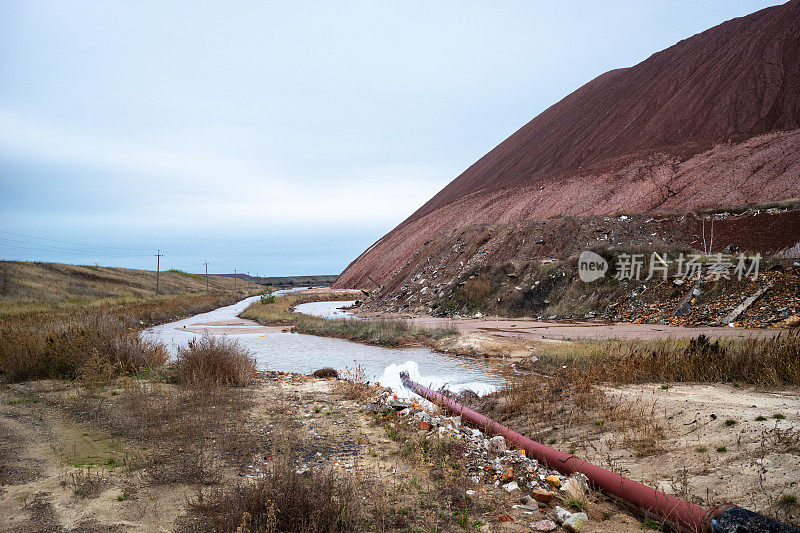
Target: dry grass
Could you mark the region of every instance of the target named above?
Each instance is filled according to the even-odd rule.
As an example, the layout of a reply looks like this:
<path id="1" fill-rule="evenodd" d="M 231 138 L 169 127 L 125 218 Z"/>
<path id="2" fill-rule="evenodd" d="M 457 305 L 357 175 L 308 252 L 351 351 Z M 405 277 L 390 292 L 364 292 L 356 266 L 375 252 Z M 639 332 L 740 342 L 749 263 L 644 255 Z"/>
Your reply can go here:
<path id="1" fill-rule="evenodd" d="M 410 514 L 408 507 L 397 509 L 396 505 L 383 509 L 378 519 L 383 528 L 406 531 L 455 531 L 479 529 L 482 524 L 475 516 L 495 511 L 491 503 L 487 509 L 476 505 L 467 493 L 467 489 L 474 486 L 468 480 L 465 464 L 465 445 L 463 441 L 447 436 L 441 437 L 424 435 L 403 423 L 396 421 L 395 412 L 375 413 L 373 423 L 384 428 L 387 438 L 401 444 L 399 455 L 412 471 L 425 472 L 423 476 L 412 478 L 410 490 L 417 493 L 418 501 Z M 402 492 L 403 486 L 389 488 L 389 492 Z M 380 495 L 376 494 L 374 498 L 377 503 L 380 499 Z"/>
<path id="2" fill-rule="evenodd" d="M 367 384 L 366 373 L 362 365 L 357 364 L 352 368 L 346 367 L 339 377 L 341 378 L 333 384 L 333 390 L 345 398 L 351 400 L 365 401 L 375 393 L 374 389 Z"/>
<path id="3" fill-rule="evenodd" d="M 326 292 L 322 293 L 301 294 L 291 293 L 276 296 L 273 301 L 257 302 L 246 309 L 240 316 L 257 322 L 264 325 L 283 326 L 294 326 L 300 315 L 293 311 L 294 307 L 303 303 L 326 301 L 349 300 L 353 299 L 351 293 Z"/>
<path id="4" fill-rule="evenodd" d="M 114 306 L 152 300 L 154 295 L 156 273 L 152 271 L 107 267 L 74 265 L 51 263 L 0 261 L 0 318 L 39 313 Z M 159 287 L 161 296 L 204 292 L 206 288 L 205 279 L 175 271 L 161 272 L 159 276 Z M 212 292 L 231 291 L 235 288 L 243 291 L 248 289 L 243 281 L 225 277 L 209 276 L 209 288 Z"/>
<path id="5" fill-rule="evenodd" d="M 800 385 L 800 333 L 787 333 L 770 339 L 751 338 L 738 340 L 717 340 L 713 342 L 703 335 L 686 341 L 670 340 L 616 340 L 574 343 L 546 348 L 538 367 L 544 371 L 558 373 L 563 366 L 588 372 L 594 382 L 627 383 L 666 382 L 717 382 L 721 381 L 769 386 Z"/>
<path id="6" fill-rule="evenodd" d="M 91 363 L 94 376 L 107 372 L 109 376 L 140 372 L 143 368 L 161 365 L 166 361 L 167 355 L 162 346 L 140 339 L 136 331 L 128 327 L 123 323 L 105 314 L 82 314 L 67 320 L 41 323 L 32 327 L 13 323 L 4 323 L 0 328 L 0 372 L 12 381 L 39 378 L 52 378 L 73 379 L 78 377 L 86 364 Z"/>
<path id="7" fill-rule="evenodd" d="M 329 532 L 362 531 L 365 520 L 356 484 L 350 475 L 343 475 L 331 469 L 300 473 L 292 460 L 294 454 L 290 453 L 276 458 L 261 478 L 251 482 L 242 482 L 230 488 L 218 488 L 199 494 L 198 499 L 190 504 L 192 512 L 200 519 L 192 525 L 195 531 L 228 531 L 273 532 L 282 531 L 305 532 Z"/>
<path id="8" fill-rule="evenodd" d="M 315 317 L 302 316 L 297 319 L 295 331 L 299 333 L 338 338 L 374 345 L 395 347 L 413 344 L 431 344 L 449 337 L 457 336 L 459 331 L 455 328 L 432 328 L 416 327 L 408 321 L 400 320 L 381 320 L 327 319 Z"/>
<path id="9" fill-rule="evenodd" d="M 100 308 L 88 307 L 67 312 L 59 311 L 6 318 L 0 322 L 0 375 L 11 381 L 41 378 L 73 379 L 81 377 L 90 381 L 100 379 L 105 372 L 111 377 L 126 374 L 135 374 L 146 368 L 163 364 L 167 358 L 163 347 L 141 340 L 138 336 L 138 330 L 153 324 L 166 322 L 237 302 L 241 295 L 232 293 L 214 294 L 176 295 L 152 300 Z"/>
<path id="10" fill-rule="evenodd" d="M 221 386 L 243 386 L 251 382 L 256 368 L 256 362 L 251 353 L 240 345 L 235 339 L 213 336 L 207 334 L 199 338 L 192 339 L 186 348 L 179 347 L 174 367 L 172 373 L 172 377 L 176 382 L 186 385 Z"/>
<path id="11" fill-rule="evenodd" d="M 499 392 L 469 402 L 481 412 L 522 432 L 534 440 L 547 443 L 555 436 L 569 447 L 570 453 L 589 448 L 603 436 L 616 446 L 626 446 L 639 456 L 651 455 L 657 452 L 664 433 L 662 421 L 658 417 L 655 406 L 638 401 L 625 401 L 606 395 L 595 386 L 590 375 L 579 371 L 574 371 L 550 378 L 535 374 L 519 376 Z"/>
<path id="12" fill-rule="evenodd" d="M 222 467 L 242 470 L 260 448 L 247 426 L 253 404 L 252 394 L 248 390 L 217 387 L 179 387 L 163 384 L 141 384 L 124 378 L 121 391 L 115 390 L 115 395 L 107 396 L 102 389 L 80 389 L 67 405 L 72 417 L 101 429 L 109 435 L 141 446 L 140 457 L 132 458 L 128 467 L 145 468 L 150 479 L 157 484 L 181 483 L 208 484 L 218 482 Z"/>

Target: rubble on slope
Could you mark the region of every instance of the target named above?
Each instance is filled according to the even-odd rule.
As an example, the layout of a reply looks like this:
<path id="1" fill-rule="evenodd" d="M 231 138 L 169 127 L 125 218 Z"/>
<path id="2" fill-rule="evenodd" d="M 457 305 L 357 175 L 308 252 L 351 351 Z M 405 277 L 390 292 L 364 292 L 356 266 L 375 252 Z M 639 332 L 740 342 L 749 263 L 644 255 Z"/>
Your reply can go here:
<path id="1" fill-rule="evenodd" d="M 552 531 L 557 529 L 556 522 L 568 531 L 579 531 L 589 521 L 586 513 L 569 511 L 556 504 L 584 506 L 587 496 L 591 491 L 586 476 L 579 473 L 566 476 L 541 464 L 536 459 L 528 458 L 523 449 L 509 449 L 503 436 L 491 436 L 476 428 L 464 425 L 460 416 L 446 416 L 437 413 L 435 406 L 425 409 L 417 402 L 397 397 L 385 388 L 366 408 L 372 412 L 394 413 L 397 423 L 417 431 L 424 432 L 425 438 L 456 439 L 464 443 L 465 473 L 471 484 L 466 494 L 473 496 L 479 493 L 491 495 L 500 491 L 508 494 L 518 502 L 502 512 L 500 519 L 523 521 L 534 531 Z"/>

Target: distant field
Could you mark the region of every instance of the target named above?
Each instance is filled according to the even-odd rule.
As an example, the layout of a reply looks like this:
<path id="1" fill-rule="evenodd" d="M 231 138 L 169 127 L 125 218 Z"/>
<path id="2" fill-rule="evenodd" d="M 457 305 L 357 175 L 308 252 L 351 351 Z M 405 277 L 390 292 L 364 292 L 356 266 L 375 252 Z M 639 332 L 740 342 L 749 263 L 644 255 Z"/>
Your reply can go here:
<path id="1" fill-rule="evenodd" d="M 0 261 L 0 317 L 86 306 L 103 306 L 108 304 L 123 303 L 151 298 L 155 295 L 156 271 L 151 271 L 121 268 L 32 262 Z M 201 292 L 206 290 L 206 282 L 203 275 L 174 271 L 161 271 L 159 278 L 159 293 L 163 295 Z M 246 288 L 246 281 L 220 276 L 208 276 L 208 288 L 212 292 Z"/>
<path id="2" fill-rule="evenodd" d="M 338 277 L 338 275 L 319 275 L 297 276 L 277 276 L 263 277 L 249 276 L 246 274 L 236 274 L 235 277 L 263 285 L 268 285 L 277 288 L 320 286 L 330 286 Z M 234 277 L 234 274 L 229 274 L 230 277 Z"/>

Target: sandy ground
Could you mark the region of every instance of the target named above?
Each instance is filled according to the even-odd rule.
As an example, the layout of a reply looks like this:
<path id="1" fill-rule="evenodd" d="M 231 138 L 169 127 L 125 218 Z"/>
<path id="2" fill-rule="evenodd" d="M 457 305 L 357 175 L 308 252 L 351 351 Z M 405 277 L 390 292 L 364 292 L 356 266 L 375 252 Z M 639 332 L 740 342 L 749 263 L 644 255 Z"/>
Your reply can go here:
<path id="1" fill-rule="evenodd" d="M 355 317 L 371 319 L 397 319 L 408 320 L 421 327 L 455 327 L 462 333 L 457 340 L 437 348 L 450 353 L 465 355 L 482 355 L 488 357 L 515 360 L 522 359 L 533 353 L 545 343 L 561 343 L 582 340 L 625 339 L 639 339 L 643 340 L 692 338 L 702 334 L 711 338 L 738 339 L 751 337 L 770 338 L 786 331 L 785 329 L 754 329 L 723 327 L 688 327 L 664 325 L 618 323 L 613 324 L 594 322 L 552 322 L 521 318 L 517 319 L 497 317 L 465 318 L 448 318 L 392 313 L 364 312 L 354 309 Z"/>
<path id="2" fill-rule="evenodd" d="M 723 327 L 690 327 L 663 325 L 617 323 L 613 324 L 589 322 L 552 322 L 521 318 L 517 319 L 496 317 L 468 318 L 450 318 L 374 312 L 360 313 L 356 310 L 355 315 L 363 318 L 406 319 L 421 326 L 436 327 L 454 326 L 464 333 L 486 335 L 501 338 L 543 341 L 587 340 L 616 338 L 625 339 L 644 339 L 690 338 L 703 334 L 709 337 L 730 339 L 751 337 L 768 338 L 787 331 L 783 329 L 754 329 Z"/>
<path id="3" fill-rule="evenodd" d="M 280 326 L 264 326 L 247 319 L 238 318 L 216 321 L 195 323 L 184 329 L 193 333 L 202 334 L 209 330 L 209 326 L 214 329 L 210 330 L 217 334 L 227 334 L 231 335 L 246 334 L 266 334 L 284 331 L 288 328 Z"/>
<path id="4" fill-rule="evenodd" d="M 620 388 L 606 388 L 605 392 L 629 402 L 637 402 L 648 408 L 664 431 L 655 453 L 647 457 L 639 457 L 616 445 L 608 435 L 597 438 L 596 449 L 587 448 L 581 453 L 589 460 L 611 466 L 617 471 L 670 493 L 676 493 L 691 501 L 704 504 L 729 502 L 757 510 L 766 509 L 774 505 L 781 494 L 786 493 L 798 496 L 800 488 L 800 390 L 759 391 L 719 384 L 701 385 L 675 384 L 663 389 L 661 385 L 633 385 Z M 780 419 L 773 418 L 777 414 L 786 418 Z"/>
<path id="5" fill-rule="evenodd" d="M 756 509 L 766 509 L 781 493 L 797 493 L 800 480 L 800 440 L 775 439 L 776 429 L 798 438 L 800 399 L 798 391 L 755 391 L 708 385 L 678 385 L 663 389 L 659 386 L 635 386 L 606 389 L 606 393 L 653 408 L 665 435 L 655 455 L 639 456 L 621 444 L 622 437 L 593 427 L 576 428 L 585 438 L 558 439 L 560 448 L 577 443 L 576 455 L 692 501 L 704 504 L 730 501 Z M 196 497 L 199 486 L 188 484 L 154 485 L 145 472 L 107 466 L 110 457 L 120 458 L 137 452 L 135 445 L 70 418 L 60 405 L 73 389 L 55 381 L 0 386 L 0 514 L 4 519 L 2 530 L 13 531 L 171 531 L 186 520 L 187 501 Z M 287 377 L 249 387 L 257 401 L 250 415 L 253 430 L 266 439 L 276 421 L 276 409 L 294 421 L 293 431 L 314 438 L 305 456 L 310 464 L 328 464 L 363 479 L 368 486 L 379 489 L 380 496 L 369 504 L 393 509 L 410 507 L 413 513 L 425 513 L 425 500 L 438 490 L 426 467 L 400 455 L 404 439 L 391 440 L 384 426 L 376 424 L 361 402 L 346 400 L 331 390 L 332 381 Z M 510 507 L 518 501 L 491 485 L 472 486 L 482 531 L 528 531 L 531 520 L 541 518 Z M 586 532 L 644 531 L 640 519 L 594 492 L 588 510 L 591 522 Z M 72 477 L 84 473 L 89 462 L 104 484 L 96 496 L 76 496 Z M 268 465 L 268 458 L 255 457 L 244 472 L 223 471 L 221 484 L 232 483 L 253 476 Z M 772 418 L 780 412 L 786 419 Z M 768 420 L 756 422 L 758 414 Z M 506 514 L 512 521 L 499 521 Z M 715 451 L 725 445 L 727 452 Z"/>

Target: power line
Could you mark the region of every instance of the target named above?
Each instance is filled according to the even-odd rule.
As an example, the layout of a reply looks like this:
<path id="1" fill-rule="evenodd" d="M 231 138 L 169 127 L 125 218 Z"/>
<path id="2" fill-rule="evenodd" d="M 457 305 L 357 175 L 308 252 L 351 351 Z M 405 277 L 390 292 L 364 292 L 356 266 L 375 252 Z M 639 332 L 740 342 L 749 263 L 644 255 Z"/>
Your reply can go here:
<path id="1" fill-rule="evenodd" d="M 74 245 L 95 247 L 100 248 L 105 248 L 122 250 L 147 251 L 147 248 L 138 248 L 122 247 L 106 245 L 101 245 L 61 240 L 18 233 L 5 231 L 0 230 L 0 233 L 35 239 Z"/>
<path id="2" fill-rule="evenodd" d="M 0 242 L 0 246 L 9 247 L 49 253 L 91 256 L 114 257 L 124 258 L 135 257 L 143 257 L 148 256 L 143 254 L 115 254 L 104 252 L 100 252 L 88 250 L 85 251 L 81 250 L 47 247 L 43 245 L 39 245 L 34 243 L 24 243 L 28 246 L 24 246 L 19 244 L 11 244 Z"/>
<path id="3" fill-rule="evenodd" d="M 115 252 L 95 250 L 85 250 L 77 248 L 61 246 L 53 244 L 49 244 L 33 242 L 0 236 L 0 239 L 3 239 L 7 241 L 23 245 L 41 248 L 45 248 L 49 250 L 93 254 L 119 256 L 129 257 L 136 254 L 126 254 L 119 252 Z"/>

